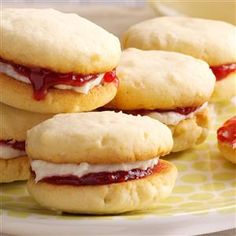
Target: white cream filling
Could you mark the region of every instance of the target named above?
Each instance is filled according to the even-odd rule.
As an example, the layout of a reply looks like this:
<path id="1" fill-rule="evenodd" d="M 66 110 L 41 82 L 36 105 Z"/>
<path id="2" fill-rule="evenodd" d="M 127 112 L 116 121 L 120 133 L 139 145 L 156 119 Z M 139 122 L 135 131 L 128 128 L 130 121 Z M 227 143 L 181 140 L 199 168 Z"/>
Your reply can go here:
<path id="1" fill-rule="evenodd" d="M 0 159 L 10 159 L 26 155 L 25 151 L 20 150 L 12 148 L 11 146 L 2 144 L 0 146 Z"/>
<path id="2" fill-rule="evenodd" d="M 96 79 L 89 81 L 82 86 L 75 86 L 60 84 L 54 86 L 55 88 L 60 89 L 68 90 L 72 90 L 79 93 L 87 94 L 90 90 L 96 86 L 99 86 L 97 85 L 101 84 L 102 80 L 103 80 L 104 74 L 99 74 L 99 75 Z"/>
<path id="3" fill-rule="evenodd" d="M 58 89 L 68 90 L 72 90 L 79 93 L 87 94 L 90 90 L 96 86 L 98 86 L 102 82 L 104 75 L 104 73 L 100 74 L 99 73 L 98 77 L 93 80 L 91 80 L 87 82 L 82 86 L 74 86 L 62 84 L 55 85 L 54 87 Z M 14 79 L 24 83 L 30 84 L 31 83 L 29 79 L 25 76 L 22 75 L 18 73 L 14 70 L 13 66 L 10 66 L 12 65 L 1 62 L 0 63 L 0 73 L 3 73 L 9 76 Z"/>
<path id="4" fill-rule="evenodd" d="M 3 73 L 19 81 L 30 84 L 30 82 L 28 78 L 22 75 L 21 75 L 15 71 L 13 67 L 9 64 L 8 64 L 1 62 L 0 63 L 0 73 Z"/>
<path id="5" fill-rule="evenodd" d="M 173 111 L 161 112 L 151 112 L 146 115 L 152 118 L 156 119 L 163 123 L 167 125 L 176 125 L 181 121 L 189 118 L 193 118 L 195 114 L 199 113 L 201 111 L 207 107 L 208 103 L 207 102 L 205 103 L 194 111 L 186 115 L 183 115 L 179 113 Z"/>
<path id="6" fill-rule="evenodd" d="M 79 178 L 85 175 L 90 173 L 109 172 L 124 171 L 128 171 L 134 169 L 138 169 L 145 170 L 149 168 L 153 168 L 158 162 L 159 158 L 157 157 L 150 160 L 144 161 L 140 161 L 127 163 L 115 164 L 90 164 L 83 162 L 85 163 L 75 164 L 57 164 L 44 161 L 40 160 L 32 160 L 31 163 L 31 167 L 33 171 L 34 171 L 36 176 L 35 178 L 35 182 L 37 182 L 44 178 L 48 177 L 57 176 L 66 176 L 71 175 L 76 176 Z"/>

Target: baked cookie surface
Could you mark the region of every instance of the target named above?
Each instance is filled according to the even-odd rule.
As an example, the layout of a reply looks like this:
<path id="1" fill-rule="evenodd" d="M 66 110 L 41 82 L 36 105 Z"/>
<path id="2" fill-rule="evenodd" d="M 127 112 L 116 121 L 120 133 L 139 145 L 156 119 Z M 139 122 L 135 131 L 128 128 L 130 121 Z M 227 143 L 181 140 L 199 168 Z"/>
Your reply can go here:
<path id="1" fill-rule="evenodd" d="M 29 161 L 27 156 L 20 156 L 22 157 L 18 157 L 11 159 L 1 159 L 1 156 L 0 159 L 0 183 L 7 183 L 15 181 L 27 180 L 30 176 Z"/>
<path id="2" fill-rule="evenodd" d="M 77 163 L 86 162 L 92 164 L 103 164 L 120 163 L 147 160 L 151 158 L 168 154 L 171 149 L 173 144 L 171 132 L 165 125 L 155 120 L 148 117 L 135 116 L 107 111 L 108 112 L 95 112 L 72 114 L 63 114 L 57 115 L 50 119 L 36 126 L 27 132 L 27 141 L 26 150 L 31 159 L 39 159 L 55 163 Z"/>
<path id="3" fill-rule="evenodd" d="M 7 76 L 3 74 L 0 74 L 0 100 L 1 102 L 17 108 L 33 112 L 42 113 L 61 113 L 76 112 L 89 111 L 97 108 L 104 105 L 110 101 L 115 96 L 117 91 L 117 87 L 116 83 L 106 83 L 106 84 L 97 86 L 92 89 L 86 94 L 78 93 L 74 91 L 70 90 L 65 90 L 53 88 L 48 90 L 47 96 L 43 99 L 39 101 L 34 99 L 33 91 L 31 86 L 25 83 L 18 81 Z"/>
<path id="4" fill-rule="evenodd" d="M 82 186 L 60 185 L 55 185 L 42 182 L 35 183 L 35 180 L 31 177 L 27 185 L 28 190 L 38 203 L 47 208 L 59 211 L 75 213 L 94 214 L 116 214 L 134 210 L 151 209 L 157 207 L 160 200 L 169 196 L 174 186 L 177 175 L 177 170 L 174 165 L 164 160 L 160 160 L 160 164 L 164 167 L 158 172 L 142 179 L 107 185 Z"/>
<path id="5" fill-rule="evenodd" d="M 235 96 L 236 96 L 236 72 L 234 72 L 230 74 L 225 78 L 216 82 L 214 91 L 210 100 L 211 102 L 215 102 L 228 101 Z"/>
<path id="6" fill-rule="evenodd" d="M 65 73 L 71 72 L 84 74 L 99 73 L 110 71 L 117 66 L 120 56 L 120 44 L 118 38 L 95 24 L 75 14 L 63 13 L 53 9 L 11 9 L 7 8 L 2 10 L 1 15 L 1 38 L 0 57 L 18 64 L 30 67 L 37 67 L 49 69 L 56 72 Z"/>
<path id="7" fill-rule="evenodd" d="M 215 82 L 215 78 L 209 67 L 205 62 L 183 54 L 173 52 L 157 51 L 145 51 L 133 48 L 123 51 L 120 64 L 117 69 L 117 75 L 120 81 L 120 83 L 116 97 L 109 103 L 106 107 L 128 110 L 141 109 L 150 109 L 148 110 L 161 109 L 165 110 L 170 109 L 174 109 L 178 107 L 195 107 L 200 105 L 209 100 L 214 89 Z"/>
<path id="8" fill-rule="evenodd" d="M 219 65 L 229 63 L 236 63 L 236 46 L 235 41 L 236 27 L 228 23 L 220 21 L 187 17 L 158 17 L 153 19 L 142 22 L 130 27 L 123 35 L 123 47 L 126 48 L 133 47 L 146 50 L 157 50 L 174 51 L 189 55 L 204 60 L 210 65 Z"/>
<path id="9" fill-rule="evenodd" d="M 30 112 L 23 110 L 17 109 L 9 106 L 2 103 L 0 103 L 0 113 L 1 117 L 0 122 L 0 140 L 6 140 L 13 139 L 19 141 L 24 141 L 26 138 L 26 133 L 29 129 L 43 121 L 48 119 L 54 115 L 50 114 L 43 114 Z"/>

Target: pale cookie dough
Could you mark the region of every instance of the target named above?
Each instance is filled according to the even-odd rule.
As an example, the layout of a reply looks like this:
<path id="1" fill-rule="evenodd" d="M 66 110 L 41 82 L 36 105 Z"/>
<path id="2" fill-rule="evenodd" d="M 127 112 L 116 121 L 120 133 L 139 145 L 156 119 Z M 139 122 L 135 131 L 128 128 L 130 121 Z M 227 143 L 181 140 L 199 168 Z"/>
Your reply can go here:
<path id="1" fill-rule="evenodd" d="M 171 132 L 168 127 L 158 121 L 148 117 L 135 116 L 122 113 L 108 112 L 95 112 L 72 114 L 63 114 L 57 115 L 50 119 L 36 126 L 27 132 L 27 145 L 26 147 L 27 153 L 31 159 L 39 159 L 50 162 L 57 163 L 77 163 L 86 162 L 90 164 L 105 164 L 131 162 L 137 161 L 146 160 L 168 154 L 172 148 L 173 142 Z"/>
<path id="2" fill-rule="evenodd" d="M 15 181 L 27 180 L 30 176 L 29 163 L 28 158 L 27 156 L 23 156 L 21 157 L 14 158 L 12 159 L 4 160 L 0 158 L 0 183 L 7 183 Z"/>
<path id="3" fill-rule="evenodd" d="M 117 66 L 120 56 L 120 44 L 118 38 L 95 24 L 75 14 L 63 13 L 53 9 L 11 9 L 7 8 L 1 10 L 1 38 L 0 57 L 18 64 L 30 67 L 39 67 L 62 73 L 69 73 L 71 72 L 85 74 L 106 72 L 112 70 Z"/>
<path id="4" fill-rule="evenodd" d="M 236 29 L 234 25 L 221 21 L 212 20 L 187 17 L 158 17 L 153 19 L 142 22 L 130 27 L 123 35 L 123 47 L 126 48 L 133 47 L 145 50 L 157 50 L 174 51 L 189 55 L 204 60 L 210 65 L 218 65 L 230 63 L 236 63 L 236 45 L 235 41 Z"/>
<path id="5" fill-rule="evenodd" d="M 143 109 L 148 110 L 161 109 L 165 110 L 170 109 L 174 109 L 178 107 L 194 107 L 199 106 L 209 100 L 213 92 L 215 83 L 215 77 L 209 67 L 205 62 L 183 54 L 173 52 L 157 51 L 153 50 L 147 51 L 132 48 L 125 50 L 122 54 L 121 61 L 117 69 L 117 75 L 120 81 L 120 83 L 116 97 L 105 107 L 127 110 L 132 110 Z"/>
<path id="6" fill-rule="evenodd" d="M 159 205 L 160 200 L 169 196 L 172 191 L 177 175 L 177 170 L 174 165 L 166 161 L 161 160 L 161 162 L 165 167 L 161 171 L 144 178 L 120 183 L 104 185 L 88 186 L 57 185 L 49 184 L 44 182 L 36 183 L 32 177 L 29 181 L 27 186 L 29 192 L 35 199 L 38 203 L 47 208 L 59 211 L 74 213 L 93 214 L 116 214 L 129 211 L 148 209 L 153 209 Z"/>
<path id="7" fill-rule="evenodd" d="M 72 90 L 66 90 L 51 88 L 45 98 L 39 101 L 35 100 L 33 97 L 33 91 L 31 86 L 27 84 L 13 79 L 5 75 L 0 74 L 0 101 L 16 108 L 25 110 L 33 112 L 44 113 L 64 113 L 75 112 L 90 111 L 104 105 L 114 98 L 116 94 L 117 90 L 117 85 L 114 83 L 107 83 L 103 85 L 97 86 L 90 90 L 88 94 L 78 93 Z"/>
<path id="8" fill-rule="evenodd" d="M 6 140 L 13 139 L 19 141 L 24 141 L 26 138 L 26 132 L 34 126 L 47 119 L 51 118 L 54 115 L 50 114 L 43 114 L 30 112 L 23 110 L 17 109 L 13 107 L 0 103 L 0 116 L 1 114 L 0 123 L 0 140 Z"/>

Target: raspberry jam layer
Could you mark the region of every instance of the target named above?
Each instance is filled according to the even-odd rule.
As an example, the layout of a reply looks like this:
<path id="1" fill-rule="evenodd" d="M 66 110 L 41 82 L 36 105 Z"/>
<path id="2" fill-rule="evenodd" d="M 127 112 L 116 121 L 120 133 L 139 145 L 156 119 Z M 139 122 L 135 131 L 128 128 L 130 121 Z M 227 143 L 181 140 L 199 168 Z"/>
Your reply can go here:
<path id="1" fill-rule="evenodd" d="M 25 141 L 18 141 L 14 140 L 10 139 L 12 140 L 0 140 L 0 145 L 6 145 L 14 149 L 22 151 L 25 151 Z"/>
<path id="2" fill-rule="evenodd" d="M 13 63 L 0 58 L 0 62 L 11 65 L 16 72 L 23 76 L 27 77 L 31 83 L 34 93 L 34 98 L 37 100 L 41 100 L 45 98 L 47 94 L 49 88 L 50 88 L 56 85 L 67 85 L 79 87 L 84 85 L 88 82 L 96 79 L 101 74 L 90 74 L 86 75 L 70 73 L 58 73 L 51 71 L 47 69 L 39 68 L 31 68 Z M 115 82 L 117 83 L 117 79 L 116 74 L 114 69 L 113 71 L 107 72 L 104 74 L 102 82 L 110 83 L 114 81 Z"/>
<path id="3" fill-rule="evenodd" d="M 187 115 L 197 110 L 200 106 L 198 107 L 186 107 L 182 108 L 178 107 L 172 110 L 171 109 L 169 110 L 162 110 L 158 109 L 154 111 L 156 112 L 162 113 L 165 112 L 173 112 L 178 113 L 182 115 Z"/>
<path id="4" fill-rule="evenodd" d="M 233 64 L 226 64 L 218 66 L 212 66 L 210 67 L 215 76 L 217 81 L 221 80 L 225 78 L 231 73 L 235 72 L 236 70 L 236 63 L 231 63 Z"/>
<path id="5" fill-rule="evenodd" d="M 151 110 L 142 109 L 136 110 L 122 110 L 114 109 L 115 112 L 119 112 L 121 111 L 127 114 L 138 115 L 147 115 L 151 112 L 156 112 L 160 113 L 169 112 L 173 112 L 178 113 L 182 115 L 187 115 L 195 111 L 201 107 L 201 106 L 197 107 L 191 107 L 179 108 L 163 110 L 159 109 Z M 108 109 L 104 108 L 99 108 L 96 110 L 100 111 L 104 111 Z"/>
<path id="6" fill-rule="evenodd" d="M 79 177 L 71 175 L 67 176 L 55 176 L 43 178 L 43 179 L 38 182 L 45 182 L 50 184 L 59 185 L 72 185 L 76 186 L 93 185 L 101 185 L 118 183 L 125 182 L 132 180 L 140 179 L 151 175 L 155 173 L 157 173 L 166 168 L 168 168 L 166 164 L 162 162 L 160 162 L 152 168 L 149 168 L 145 170 L 137 169 L 135 169 L 128 171 L 104 172 L 94 173 L 87 174 L 79 178 Z M 33 175 L 35 175 L 34 173 L 33 171 Z"/>
<path id="7" fill-rule="evenodd" d="M 217 137 L 220 142 L 228 143 L 230 145 L 234 146 L 236 143 L 236 116 L 233 117 L 225 122 L 222 127 L 220 127 L 217 131 Z"/>

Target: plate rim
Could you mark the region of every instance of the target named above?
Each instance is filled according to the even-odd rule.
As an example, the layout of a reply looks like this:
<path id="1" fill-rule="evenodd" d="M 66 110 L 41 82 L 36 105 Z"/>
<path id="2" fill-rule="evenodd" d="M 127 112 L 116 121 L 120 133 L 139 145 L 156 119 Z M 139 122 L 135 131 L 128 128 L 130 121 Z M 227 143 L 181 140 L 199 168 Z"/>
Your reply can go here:
<path id="1" fill-rule="evenodd" d="M 232 229 L 236 227 L 236 211 L 233 213 L 222 213 L 214 212 L 206 214 L 194 214 L 179 216 L 163 216 L 159 217 L 151 215 L 139 220 L 126 219 L 118 216 L 111 220 L 98 219 L 94 220 L 90 219 L 70 220 L 47 219 L 26 219 L 9 216 L 4 214 L 1 216 L 2 220 L 2 233 L 13 235 L 15 234 L 20 235 L 44 235 L 42 234 L 51 235 L 90 235 L 95 233 L 99 235 L 98 230 L 99 228 L 102 235 L 142 235 L 146 232 L 149 235 L 155 235 L 156 233 L 166 235 L 180 234 L 182 235 L 210 233 L 215 232 Z M 52 223 L 57 223 L 52 229 Z M 39 232 L 36 232 L 38 228 Z"/>

